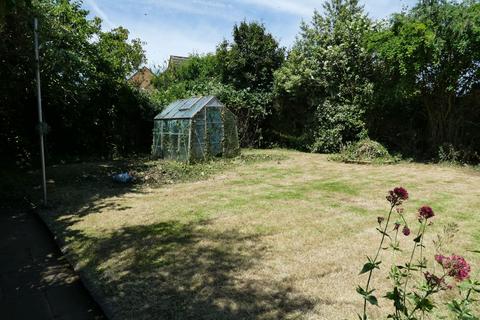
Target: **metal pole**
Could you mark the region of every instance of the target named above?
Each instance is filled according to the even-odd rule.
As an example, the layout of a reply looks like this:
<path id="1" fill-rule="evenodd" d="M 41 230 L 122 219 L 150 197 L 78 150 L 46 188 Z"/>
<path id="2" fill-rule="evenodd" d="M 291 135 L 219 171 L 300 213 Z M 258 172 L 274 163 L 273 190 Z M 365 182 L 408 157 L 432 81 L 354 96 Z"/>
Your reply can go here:
<path id="1" fill-rule="evenodd" d="M 46 177 L 45 161 L 44 142 L 44 128 L 42 112 L 41 90 L 40 79 L 40 65 L 39 58 L 38 35 L 38 22 L 37 18 L 34 18 L 34 34 L 35 50 L 36 72 L 37 96 L 38 107 L 39 129 L 40 140 L 41 156 L 42 175 L 43 189 L 43 201 L 44 205 L 47 205 L 47 200 Z"/>

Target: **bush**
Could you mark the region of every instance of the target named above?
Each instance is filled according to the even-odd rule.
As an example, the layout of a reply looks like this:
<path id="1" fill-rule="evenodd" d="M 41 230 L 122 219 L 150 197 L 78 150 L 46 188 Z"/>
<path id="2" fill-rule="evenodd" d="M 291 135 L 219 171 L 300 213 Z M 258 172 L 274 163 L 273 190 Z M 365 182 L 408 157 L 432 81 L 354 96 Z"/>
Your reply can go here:
<path id="1" fill-rule="evenodd" d="M 365 125 L 363 120 L 364 112 L 361 105 L 353 103 L 347 103 L 332 101 L 328 99 L 317 106 L 315 113 L 314 121 L 311 125 L 310 129 L 313 133 L 314 139 L 313 143 L 310 147 L 311 151 L 315 152 L 328 153 L 338 152 L 344 144 L 348 144 L 362 139 L 367 136 Z"/>
<path id="2" fill-rule="evenodd" d="M 474 164 L 480 162 L 480 156 L 477 151 L 475 151 L 470 148 L 465 146 L 456 147 L 452 144 L 446 143 L 441 145 L 438 149 L 437 159 L 440 163 L 459 164 Z"/>
<path id="3" fill-rule="evenodd" d="M 340 153 L 330 157 L 330 159 L 336 161 L 340 161 L 348 163 L 393 163 L 399 161 L 399 156 L 392 156 L 385 147 L 378 142 L 366 138 L 352 144 L 350 144 L 343 148 Z"/>

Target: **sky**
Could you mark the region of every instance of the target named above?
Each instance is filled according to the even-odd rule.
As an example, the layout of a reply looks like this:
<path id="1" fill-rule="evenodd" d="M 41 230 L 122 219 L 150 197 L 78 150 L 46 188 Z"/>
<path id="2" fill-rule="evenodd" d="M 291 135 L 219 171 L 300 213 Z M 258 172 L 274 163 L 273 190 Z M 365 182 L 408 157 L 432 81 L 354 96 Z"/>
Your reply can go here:
<path id="1" fill-rule="evenodd" d="M 310 21 L 314 9 L 321 10 L 323 0 L 83 0 L 83 7 L 90 11 L 90 16 L 99 16 L 103 21 L 103 30 L 109 30 L 119 25 L 129 29 L 131 38 L 139 38 L 143 41 L 147 59 L 147 65 L 153 68 L 161 67 L 170 55 L 186 56 L 191 53 L 201 54 L 215 51 L 216 45 L 224 39 L 231 39 L 232 28 L 234 24 L 244 20 L 263 22 L 268 31 L 274 35 L 281 45 L 287 48 L 291 47 L 299 30 L 301 21 Z M 391 13 L 399 11 L 414 4 L 416 0 L 360 0 L 366 11 L 372 18 L 379 19 L 388 17 Z"/>

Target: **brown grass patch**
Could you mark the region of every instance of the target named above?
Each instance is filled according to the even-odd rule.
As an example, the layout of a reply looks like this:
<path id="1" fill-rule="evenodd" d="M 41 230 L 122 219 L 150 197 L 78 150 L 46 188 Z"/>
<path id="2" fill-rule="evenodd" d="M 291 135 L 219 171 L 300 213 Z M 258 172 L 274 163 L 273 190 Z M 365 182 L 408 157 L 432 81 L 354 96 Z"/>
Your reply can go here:
<path id="1" fill-rule="evenodd" d="M 287 159 L 240 164 L 206 180 L 165 185 L 160 187 L 140 186 L 125 188 L 86 183 L 57 185 L 53 195 L 56 206 L 55 210 L 43 213 L 58 236 L 65 240 L 72 257 L 89 278 L 94 281 L 117 319 L 292 319 L 338 319 L 353 318 L 363 303 L 355 292 L 356 284 L 365 282 L 358 274 L 366 254 L 373 254 L 379 237 L 375 230 L 376 217 L 384 213 L 387 207 L 384 197 L 387 190 L 400 184 L 408 189 L 412 200 L 404 204 L 412 223 L 415 219 L 414 213 L 419 204 L 430 204 L 438 214 L 432 232 L 427 235 L 427 255 L 433 255 L 431 241 L 442 226 L 450 222 L 458 223 L 461 231 L 450 250 L 463 255 L 471 262 L 474 275 L 480 277 L 480 256 L 466 250 L 478 249 L 480 242 L 480 187 L 480 173 L 469 169 L 419 164 L 407 164 L 370 166 L 329 162 L 324 155 L 275 150 L 248 152 L 258 154 L 286 155 Z M 375 275 L 374 284 L 384 293 L 386 280 L 385 273 Z M 384 257 L 383 265 L 389 265 L 389 254 Z M 381 305 L 389 303 L 381 298 Z"/>

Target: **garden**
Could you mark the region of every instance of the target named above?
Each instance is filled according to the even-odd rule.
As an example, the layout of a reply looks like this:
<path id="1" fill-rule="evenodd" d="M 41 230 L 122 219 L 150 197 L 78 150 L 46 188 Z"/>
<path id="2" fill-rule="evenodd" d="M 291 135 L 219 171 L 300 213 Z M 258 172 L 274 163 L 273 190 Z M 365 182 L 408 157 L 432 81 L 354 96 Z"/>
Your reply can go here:
<path id="1" fill-rule="evenodd" d="M 86 9 L 83 1 L 17 0 L 0 4 L 0 107 L 0 190 L 4 204 L 24 211 L 35 208 L 96 301 L 109 319 L 449 319 L 478 320 L 480 313 L 480 212 L 480 2 L 472 0 L 419 0 L 383 19 L 372 17 L 359 0 L 327 0 L 291 33 L 296 35 L 288 47 L 259 20 L 231 21 L 231 36 L 213 46 L 209 53 L 192 54 L 160 67 L 147 63 L 146 43 L 121 25 L 109 25 Z M 206 108 L 197 124 L 184 115 L 195 109 L 181 109 L 187 101 L 202 101 L 201 96 L 215 97 L 216 105 L 228 111 L 235 153 L 218 148 L 210 155 L 214 143 L 207 139 L 210 128 Z M 147 88 L 139 88 L 130 79 L 148 66 L 152 68 Z M 197 164 L 185 155 L 177 162 L 164 159 L 182 150 L 202 150 Z M 45 201 L 41 202 L 40 156 L 46 155 Z M 162 113 L 171 102 L 183 115 L 169 120 Z M 38 22 L 38 57 L 34 55 L 32 21 Z M 225 135 L 214 134 L 216 146 L 225 145 Z M 192 124 L 202 129 L 203 135 L 193 133 Z M 142 8 L 141 20 L 146 19 L 148 8 Z M 179 133 L 177 123 L 190 130 Z M 210 1 L 193 1 L 200 7 Z"/>
<path id="2" fill-rule="evenodd" d="M 145 319 L 155 317 L 169 319 L 350 319 L 362 315 L 363 299 L 357 292 L 357 285 L 369 291 L 373 288 L 377 306 L 368 305 L 367 314 L 374 319 L 395 313 L 393 301 L 384 297 L 394 284 L 389 268 L 393 261 L 409 261 L 411 250 L 417 242 L 418 208 L 429 204 L 436 215 L 428 218 L 428 228 L 422 240 L 425 271 L 440 275 L 442 268 L 434 259 L 440 238 L 444 256 L 461 255 L 468 263 L 470 280 L 480 278 L 480 217 L 477 213 L 480 202 L 480 172 L 472 167 L 401 162 L 394 164 L 357 164 L 329 161 L 328 156 L 280 149 L 267 150 L 244 150 L 241 157 L 186 166 L 178 163 L 144 159 L 128 162 L 94 162 L 52 167 L 51 203 L 55 210 L 45 210 L 41 213 L 79 273 L 112 319 Z M 459 282 L 451 279 L 446 285 L 453 287 L 432 295 L 433 318 L 456 319 L 446 304 L 454 299 L 460 300 L 458 293 Z M 369 268 L 359 275 L 367 255 L 373 259 L 384 230 L 390 234 L 381 246 L 379 269 L 374 268 L 369 287 L 365 288 Z M 133 172 L 138 180 L 127 186 L 112 183 L 110 174 L 121 168 Z M 408 199 L 400 206 L 396 199 L 387 201 L 388 191 L 401 184 L 408 192 Z M 419 248 L 411 272 L 409 288 L 416 291 L 425 281 L 414 273 Z M 405 221 L 400 220 L 394 210 L 386 229 L 388 209 L 401 207 Z M 394 255 L 391 249 L 394 234 L 398 241 Z M 473 303 L 468 307 L 478 314 L 479 306 Z M 404 232 L 407 225 L 412 234 Z"/>

